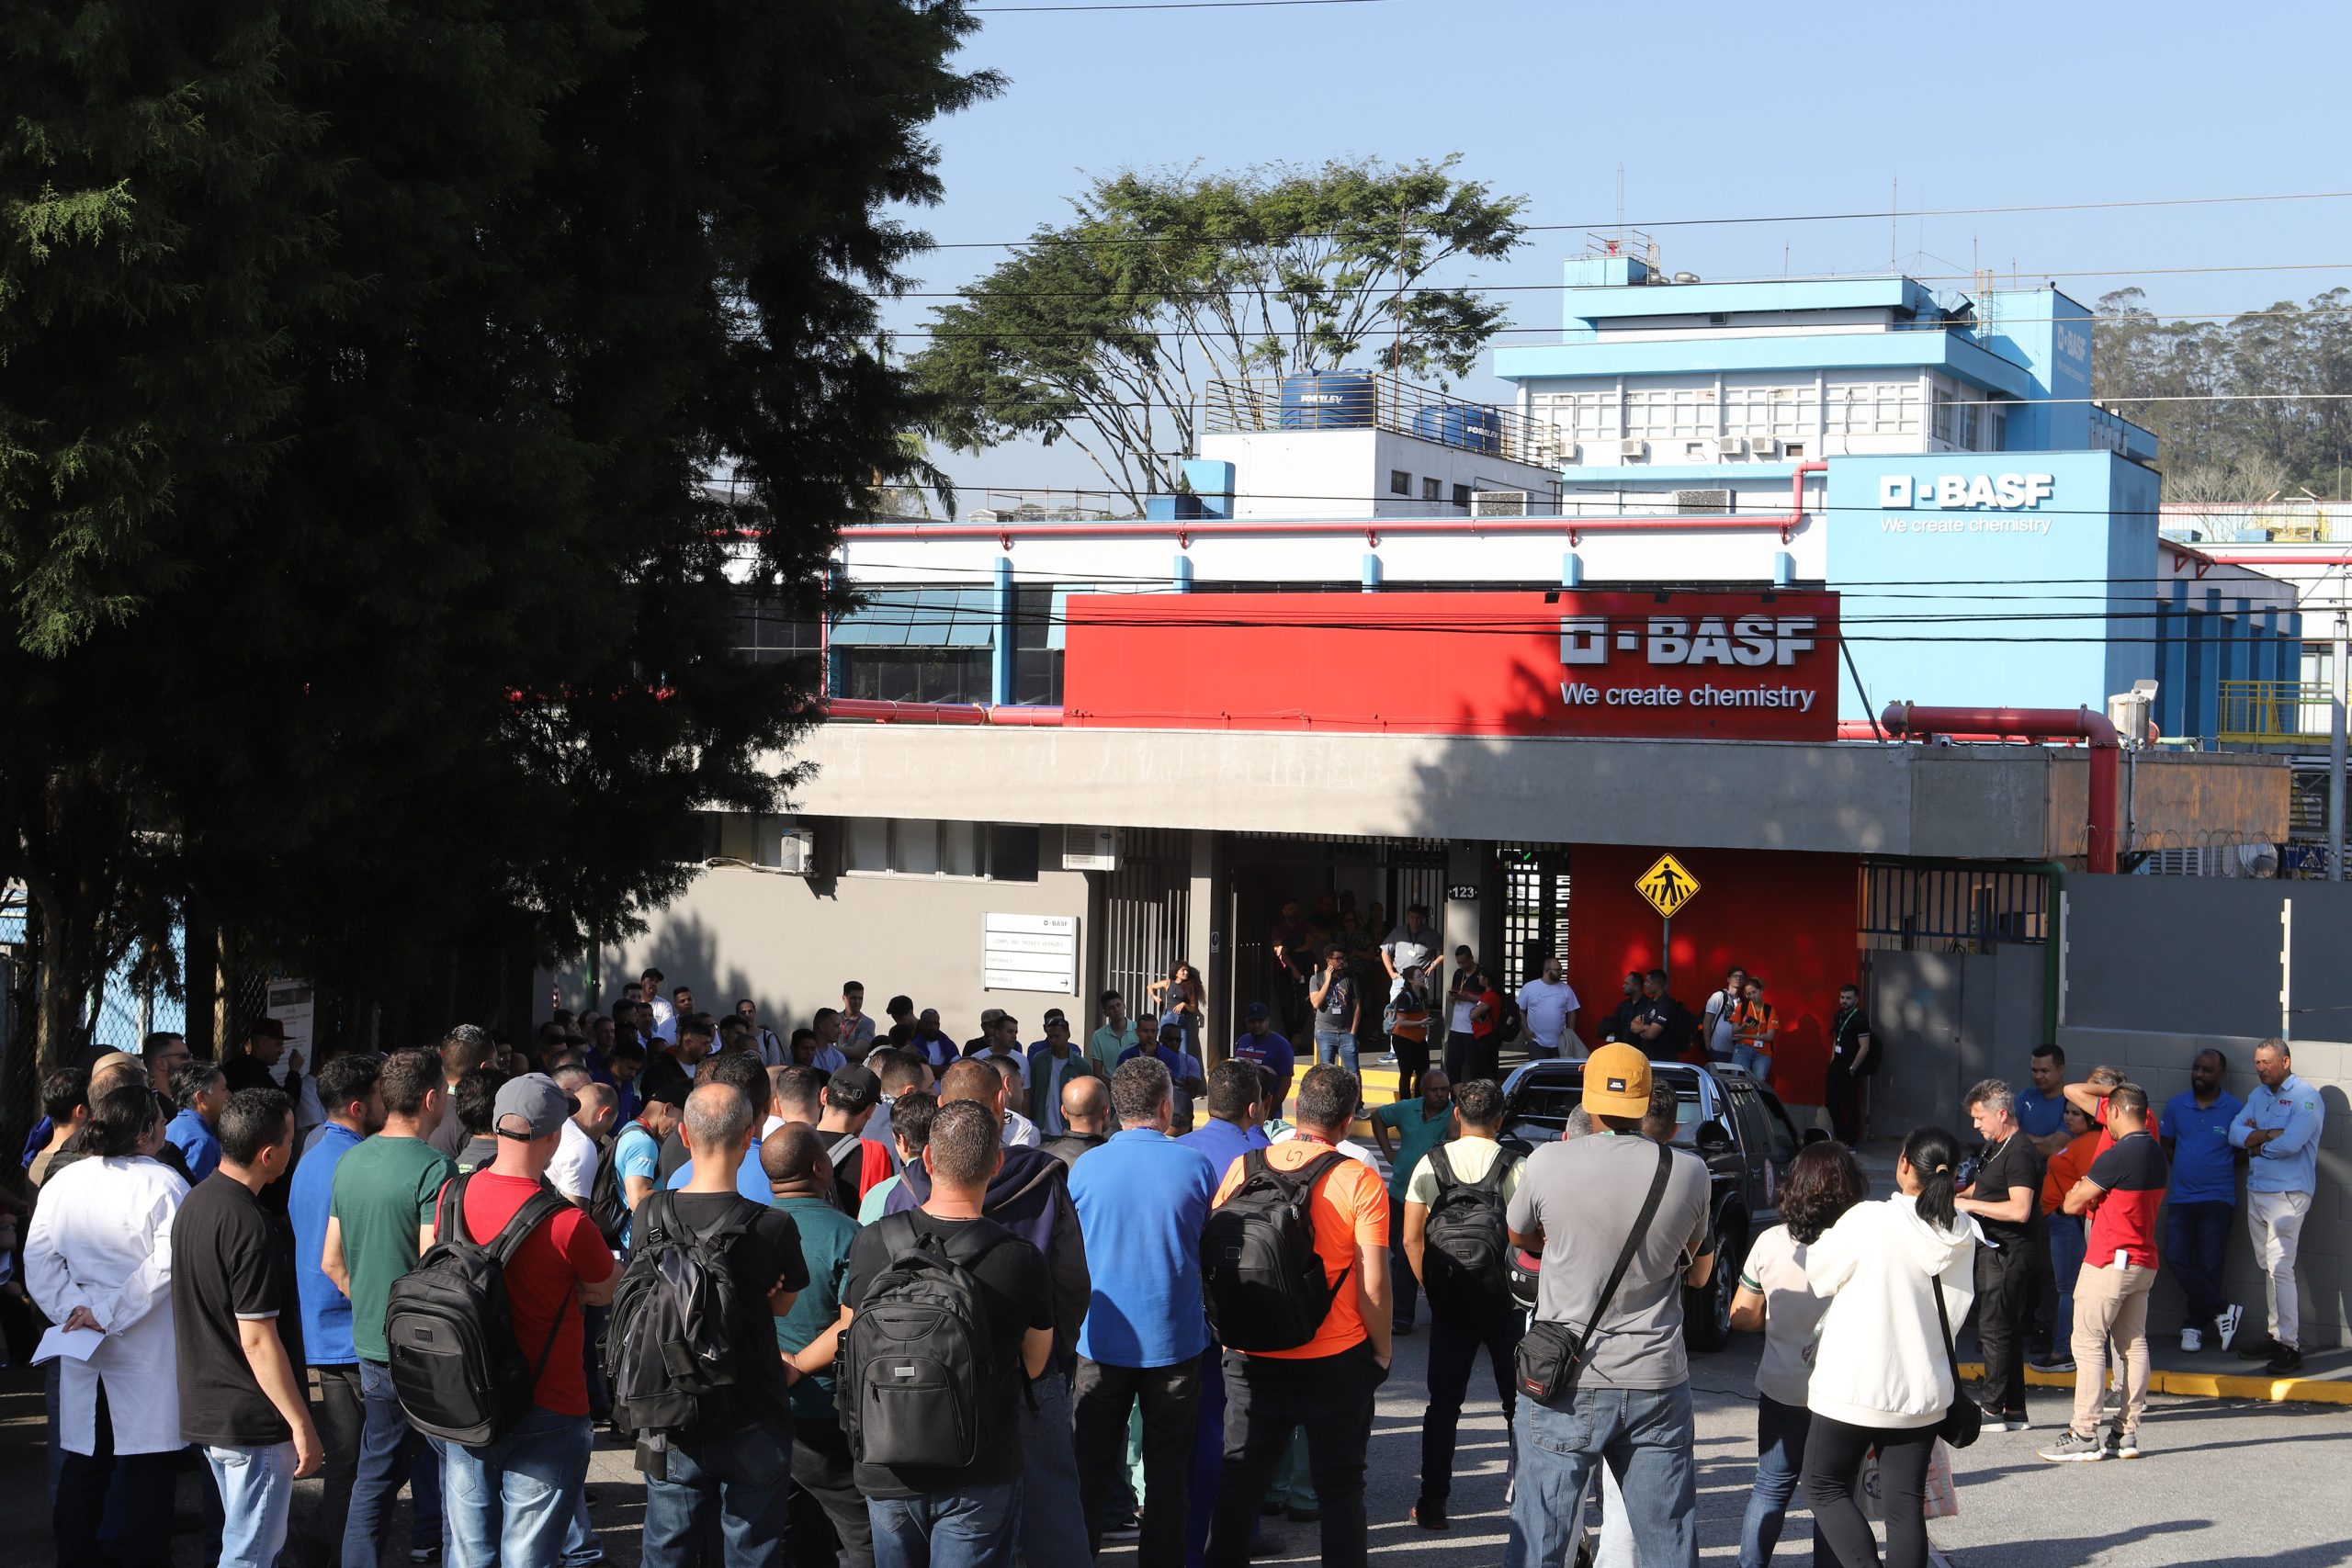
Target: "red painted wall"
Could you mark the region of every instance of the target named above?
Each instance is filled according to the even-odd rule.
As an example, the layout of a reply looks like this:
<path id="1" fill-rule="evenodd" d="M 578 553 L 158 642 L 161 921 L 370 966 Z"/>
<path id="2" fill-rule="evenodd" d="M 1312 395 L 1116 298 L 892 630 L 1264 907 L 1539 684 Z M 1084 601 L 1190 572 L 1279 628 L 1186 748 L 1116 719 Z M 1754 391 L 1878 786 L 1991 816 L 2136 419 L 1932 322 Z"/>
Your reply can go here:
<path id="1" fill-rule="evenodd" d="M 1857 919 L 1859 860 L 1851 856 L 1763 851 L 1577 845 L 1571 849 L 1571 983 L 1580 997 L 1589 1040 L 1616 1004 L 1626 970 L 1657 966 L 1662 922 L 1634 887 L 1637 879 L 1669 848 L 1698 880 L 1702 890 L 1672 922 L 1671 992 L 1697 1013 L 1734 963 L 1761 976 L 1782 1024 L 1772 1070 L 1775 1089 L 1791 1104 L 1821 1104 L 1828 1028 L 1837 1010 L 1838 987 L 1855 979 L 1859 964 Z"/>

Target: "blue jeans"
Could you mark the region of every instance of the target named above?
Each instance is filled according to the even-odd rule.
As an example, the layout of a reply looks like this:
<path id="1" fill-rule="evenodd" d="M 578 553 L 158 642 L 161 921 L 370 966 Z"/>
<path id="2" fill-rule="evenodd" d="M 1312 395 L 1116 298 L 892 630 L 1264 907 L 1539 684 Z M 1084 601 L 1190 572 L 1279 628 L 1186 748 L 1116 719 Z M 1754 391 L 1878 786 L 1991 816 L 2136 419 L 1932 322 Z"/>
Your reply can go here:
<path id="1" fill-rule="evenodd" d="M 1732 1055 L 1732 1064 L 1759 1083 L 1769 1081 L 1772 1058 L 1770 1054 L 1747 1045 L 1735 1045 Z"/>
<path id="2" fill-rule="evenodd" d="M 999 1568 L 1012 1562 L 1021 1509 L 1022 1483 L 1017 1481 L 913 1498 L 867 1498 L 876 1568 Z M 1083 1564 L 1084 1557 L 1068 1561 Z"/>
<path id="3" fill-rule="evenodd" d="M 1806 1407 L 1787 1405 L 1768 1396 L 1759 1396 L 1758 1421 L 1758 1463 L 1742 1529 L 1737 1568 L 1768 1568 L 1782 1530 L 1785 1516 L 1802 1477 L 1805 1439 L 1812 1417 Z M 1837 1561 L 1825 1537 L 1816 1529 L 1814 1535 L 1813 1560 L 1815 1568 L 1837 1568 Z"/>
<path id="4" fill-rule="evenodd" d="M 342 1540 L 342 1568 L 378 1568 L 382 1523 L 405 1480 L 412 1493 L 411 1546 L 448 1545 L 442 1506 L 439 1455 L 409 1424 L 393 1390 L 388 1367 L 362 1359 L 358 1363 L 363 1409 L 358 1460 Z"/>
<path id="5" fill-rule="evenodd" d="M 205 1447 L 203 1452 L 220 1496 L 224 1515 L 219 1562 L 221 1568 L 275 1568 L 287 1539 L 296 1462 L 295 1445 L 290 1441 L 266 1447 Z"/>
<path id="6" fill-rule="evenodd" d="M 2061 1213 L 2049 1216 L 2049 1255 L 2053 1275 L 2056 1303 L 2052 1341 L 2052 1354 L 2071 1354 L 2075 1285 L 2086 1257 L 2086 1235 L 2081 1219 Z"/>
<path id="7" fill-rule="evenodd" d="M 2222 1289 L 2226 1244 L 2235 1206 L 2233 1201 L 2174 1201 L 2168 1208 L 2163 1257 L 2182 1287 L 2186 1302 L 2184 1328 L 2209 1329 L 2226 1304 Z"/>
<path id="8" fill-rule="evenodd" d="M 573 1520 L 573 1502 L 584 1485 L 592 1432 L 586 1416 L 567 1416 L 536 1406 L 503 1438 L 476 1449 L 455 1443 L 442 1444 L 444 1506 L 450 1534 L 453 1568 L 551 1568 L 563 1555 Z"/>
<path id="9" fill-rule="evenodd" d="M 714 1535 L 723 1541 L 723 1568 L 774 1568 L 781 1562 L 789 1495 L 791 1443 L 755 1425 L 729 1437 L 673 1438 L 669 1446 L 667 1479 L 647 1478 L 640 1561 L 648 1568 L 686 1568 L 703 1560 L 705 1543 Z"/>
<path id="10" fill-rule="evenodd" d="M 1578 1389 L 1565 1410 L 1523 1403 L 1517 1429 L 1519 1462 L 1504 1568 L 1542 1568 L 1571 1561 L 1582 1523 L 1582 1501 L 1593 1467 L 1605 1461 L 1621 1473 L 1626 1517 L 1643 1568 L 1696 1568 L 1694 1433 L 1690 1391 L 1687 1383 L 1666 1389 L 1642 1390 L 1593 1386 Z"/>
<path id="11" fill-rule="evenodd" d="M 1356 1036 L 1352 1032 L 1318 1030 L 1315 1032 L 1315 1052 L 1317 1065 L 1325 1065 L 1336 1061 L 1352 1074 L 1359 1071 L 1359 1048 Z"/>
<path id="12" fill-rule="evenodd" d="M 1080 1490 L 1069 1381 L 1057 1368 L 1051 1367 L 1030 1385 L 1031 1398 L 1017 1402 L 1023 1469 L 1017 1535 L 1023 1558 L 1032 1564 L 1087 1563 L 1092 1556 Z"/>

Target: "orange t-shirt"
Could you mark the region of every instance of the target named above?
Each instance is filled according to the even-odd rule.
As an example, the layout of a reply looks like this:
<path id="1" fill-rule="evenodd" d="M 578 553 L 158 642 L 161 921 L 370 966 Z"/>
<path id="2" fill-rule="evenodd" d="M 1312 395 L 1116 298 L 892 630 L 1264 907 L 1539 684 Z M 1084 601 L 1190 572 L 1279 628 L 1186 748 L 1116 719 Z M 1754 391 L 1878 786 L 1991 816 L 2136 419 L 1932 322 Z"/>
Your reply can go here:
<path id="1" fill-rule="evenodd" d="M 1317 1183 L 1308 1204 L 1317 1250 L 1328 1279 L 1340 1281 L 1330 1308 L 1316 1336 L 1306 1344 L 1289 1350 L 1249 1352 L 1272 1359 L 1314 1359 L 1340 1354 L 1368 1337 L 1354 1271 L 1358 1246 L 1385 1247 L 1389 1219 L 1389 1199 L 1385 1184 L 1374 1168 L 1344 1156 Z M 1295 1171 L 1331 1147 L 1303 1134 L 1271 1145 L 1264 1153 L 1275 1170 Z M 1222 1205 L 1241 1184 L 1246 1159 L 1235 1159 L 1217 1190 L 1213 1206 Z"/>
<path id="2" fill-rule="evenodd" d="M 2086 1175 L 2103 1134 L 2102 1131 L 2093 1131 L 2075 1137 L 2049 1159 L 2041 1197 L 2041 1210 L 2047 1215 L 2060 1213 L 2065 1195 L 2079 1179 Z"/>

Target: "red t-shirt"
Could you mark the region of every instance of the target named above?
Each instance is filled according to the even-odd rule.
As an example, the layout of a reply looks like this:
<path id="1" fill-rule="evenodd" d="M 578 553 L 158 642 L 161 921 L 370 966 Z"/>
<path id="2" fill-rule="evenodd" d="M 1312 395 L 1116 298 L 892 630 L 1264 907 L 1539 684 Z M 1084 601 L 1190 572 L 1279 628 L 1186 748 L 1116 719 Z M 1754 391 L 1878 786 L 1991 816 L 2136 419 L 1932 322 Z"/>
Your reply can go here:
<path id="1" fill-rule="evenodd" d="M 1487 988 L 1477 993 L 1476 999 L 1485 1005 L 1485 1014 L 1473 1018 L 1473 1039 L 1483 1039 L 1493 1033 L 1499 1024 L 1502 1009 L 1502 999 L 1498 992 Z"/>
<path id="2" fill-rule="evenodd" d="M 535 1390 L 535 1404 L 562 1416 L 587 1416 L 589 1411 L 583 1360 L 584 1317 L 577 1286 L 604 1282 L 617 1266 L 591 1217 L 568 1203 L 560 1213 L 540 1226 L 523 1243 L 505 1272 L 516 1343 L 534 1365 L 545 1361 Z M 540 1185 L 485 1168 L 474 1172 L 465 1190 L 465 1218 L 467 1238 L 484 1245 L 492 1241 Z M 436 1207 L 436 1229 L 447 1228 L 445 1187 L 445 1205 Z"/>

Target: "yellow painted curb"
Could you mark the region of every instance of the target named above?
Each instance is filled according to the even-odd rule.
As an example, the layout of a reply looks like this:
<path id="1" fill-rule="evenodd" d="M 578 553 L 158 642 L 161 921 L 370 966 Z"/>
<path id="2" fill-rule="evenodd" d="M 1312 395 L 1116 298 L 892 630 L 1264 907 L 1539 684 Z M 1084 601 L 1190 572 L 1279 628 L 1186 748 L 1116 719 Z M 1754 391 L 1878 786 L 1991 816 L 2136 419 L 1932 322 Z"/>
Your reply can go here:
<path id="1" fill-rule="evenodd" d="M 2241 1399 L 2275 1403 L 2311 1403 L 2342 1406 L 2352 1405 L 2352 1381 L 2238 1375 L 2159 1370 L 2151 1371 L 2150 1392 L 2176 1396 Z M 2076 1382 L 2075 1373 L 2041 1371 L 2029 1367 L 2024 1374 L 2029 1386 L 2073 1389 Z M 1962 1363 L 1960 1369 L 1964 1382 L 1983 1378 L 1983 1363 Z"/>

